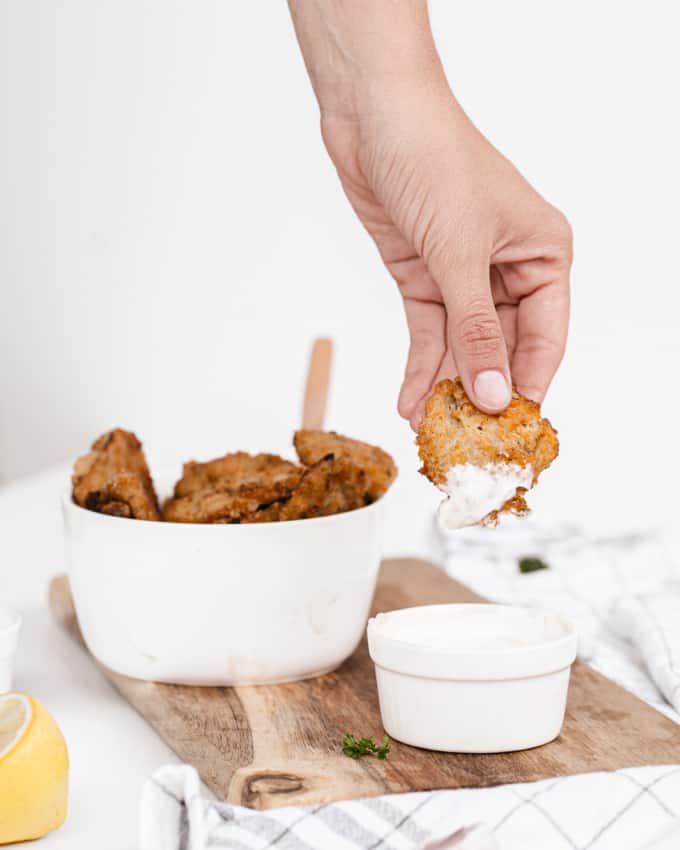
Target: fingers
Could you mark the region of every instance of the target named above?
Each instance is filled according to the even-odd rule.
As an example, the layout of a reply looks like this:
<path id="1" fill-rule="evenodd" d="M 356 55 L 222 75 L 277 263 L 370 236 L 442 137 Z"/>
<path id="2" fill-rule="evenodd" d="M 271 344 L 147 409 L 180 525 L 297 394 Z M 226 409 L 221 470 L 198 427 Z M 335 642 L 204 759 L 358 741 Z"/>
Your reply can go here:
<path id="1" fill-rule="evenodd" d="M 511 399 L 511 382 L 506 343 L 501 325 L 491 294 L 488 263 L 481 263 L 476 267 L 471 265 L 455 267 L 447 271 L 442 288 L 448 319 L 448 335 L 453 356 L 466 392 L 472 401 L 479 409 L 489 413 L 497 413 L 506 408 Z"/>
<path id="2" fill-rule="evenodd" d="M 426 394 L 416 406 L 410 419 L 410 424 L 413 430 L 417 432 L 425 412 L 426 403 L 434 388 L 441 381 L 447 379 L 454 379 L 459 375 L 449 348 L 446 352 L 432 381 L 431 386 Z"/>
<path id="3" fill-rule="evenodd" d="M 413 431 L 417 432 L 425 412 L 426 403 L 436 385 L 441 381 L 445 379 L 455 379 L 458 374 L 450 349 L 447 349 L 437 371 L 427 392 L 417 404 L 412 413 L 409 422 Z"/>
<path id="4" fill-rule="evenodd" d="M 517 305 L 496 305 L 497 312 L 506 344 L 506 348 L 512 365 L 516 344 L 517 332 Z M 511 365 L 511 374 L 514 376 Z"/>
<path id="5" fill-rule="evenodd" d="M 513 358 L 513 374 L 517 388 L 523 395 L 540 403 L 543 399 L 550 383 L 562 359 L 566 343 L 569 315 L 569 294 L 566 272 L 556 283 L 546 284 L 521 300 L 517 314 L 517 342 Z"/>
<path id="6" fill-rule="evenodd" d="M 509 358 L 511 363 L 516 345 L 517 305 L 517 300 L 512 297 L 508 291 L 501 273 L 498 267 L 494 265 L 490 270 L 491 294 L 499 319 L 505 340 Z"/>
<path id="7" fill-rule="evenodd" d="M 418 427 L 424 411 L 425 401 L 430 392 L 446 350 L 446 315 L 443 305 L 431 302 L 414 300 L 406 298 L 404 303 L 410 338 L 410 345 L 404 379 L 398 402 L 398 410 L 401 416 L 409 420 L 414 430 Z"/>

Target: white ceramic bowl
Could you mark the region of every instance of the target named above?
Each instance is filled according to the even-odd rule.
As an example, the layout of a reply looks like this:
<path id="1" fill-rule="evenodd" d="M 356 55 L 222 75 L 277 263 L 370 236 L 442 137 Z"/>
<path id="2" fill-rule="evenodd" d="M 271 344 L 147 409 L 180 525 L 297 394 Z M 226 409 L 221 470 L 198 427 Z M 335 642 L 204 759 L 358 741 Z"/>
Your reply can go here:
<path id="1" fill-rule="evenodd" d="M 404 609 L 377 616 L 368 623 L 369 651 L 375 665 L 383 727 L 390 736 L 409 745 L 440 751 L 488 753 L 521 750 L 547 743 L 559 734 L 564 718 L 570 670 L 577 648 L 577 635 L 572 625 L 556 615 L 535 609 L 486 604 L 451 604 Z"/>
<path id="2" fill-rule="evenodd" d="M 11 608 L 0 606 L 0 694 L 11 690 L 12 685 L 14 658 L 16 652 L 21 624 L 21 616 Z"/>
<path id="3" fill-rule="evenodd" d="M 354 651 L 364 632 L 377 578 L 382 548 L 383 500 L 364 508 L 332 516 L 279 523 L 206 525 L 145 522 L 94 513 L 75 505 L 67 493 L 63 501 L 68 572 L 80 627 L 90 651 L 106 666 L 119 673 L 142 679 L 185 684 L 216 685 L 280 683 L 316 676 L 336 668 Z"/>

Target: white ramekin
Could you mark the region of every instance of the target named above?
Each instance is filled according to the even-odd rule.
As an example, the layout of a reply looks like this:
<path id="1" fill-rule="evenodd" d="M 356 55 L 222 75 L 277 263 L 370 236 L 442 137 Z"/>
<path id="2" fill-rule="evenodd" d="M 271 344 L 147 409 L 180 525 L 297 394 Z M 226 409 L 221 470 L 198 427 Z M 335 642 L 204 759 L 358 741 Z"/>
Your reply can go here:
<path id="1" fill-rule="evenodd" d="M 571 663 L 576 657 L 577 635 L 572 625 L 557 615 L 540 610 L 488 604 L 449 604 L 404 609 L 379 615 L 369 621 L 367 632 L 370 656 L 374 660 L 383 726 L 388 735 L 409 745 L 440 751 L 488 753 L 528 749 L 555 739 L 563 724 Z M 443 646 L 452 634 L 456 635 L 451 648 Z"/>
<path id="2" fill-rule="evenodd" d="M 11 690 L 13 673 L 14 658 L 18 643 L 18 638 L 21 625 L 21 616 L 11 608 L 0 606 L 0 694 Z"/>
<path id="3" fill-rule="evenodd" d="M 110 669 L 135 678 L 183 684 L 218 685 L 278 683 L 311 677 L 335 669 L 352 653 L 363 636 L 375 586 L 382 552 L 383 500 L 363 508 L 333 516 L 278 523 L 246 524 L 183 524 L 139 521 L 93 513 L 74 504 L 67 493 L 63 501 L 68 572 L 81 631 L 91 652 Z"/>

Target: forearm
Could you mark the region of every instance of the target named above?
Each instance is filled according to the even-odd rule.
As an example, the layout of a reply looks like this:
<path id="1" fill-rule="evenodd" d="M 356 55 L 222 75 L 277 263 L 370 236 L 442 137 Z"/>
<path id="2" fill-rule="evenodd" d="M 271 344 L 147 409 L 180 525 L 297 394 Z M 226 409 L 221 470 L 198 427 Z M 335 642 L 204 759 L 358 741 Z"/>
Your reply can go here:
<path id="1" fill-rule="evenodd" d="M 425 0 L 288 0 L 297 37 L 322 114 L 350 117 L 382 109 L 394 94 L 409 90 L 415 93 L 423 87 L 446 87 L 445 79 L 432 36 Z"/>

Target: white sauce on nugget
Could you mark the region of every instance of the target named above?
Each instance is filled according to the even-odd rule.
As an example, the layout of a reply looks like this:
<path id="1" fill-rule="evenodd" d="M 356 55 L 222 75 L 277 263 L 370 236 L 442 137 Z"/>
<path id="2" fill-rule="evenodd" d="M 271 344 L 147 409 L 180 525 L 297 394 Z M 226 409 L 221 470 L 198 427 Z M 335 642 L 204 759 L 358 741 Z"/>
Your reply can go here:
<path id="1" fill-rule="evenodd" d="M 522 468 L 519 464 L 499 463 L 489 463 L 482 467 L 468 463 L 454 465 L 448 471 L 445 483 L 438 486 L 448 496 L 441 504 L 438 512 L 441 523 L 446 529 L 458 529 L 479 523 L 492 512 L 500 510 L 505 503 L 515 495 L 518 487 L 529 489 L 533 482 L 533 468 L 530 464 Z"/>

